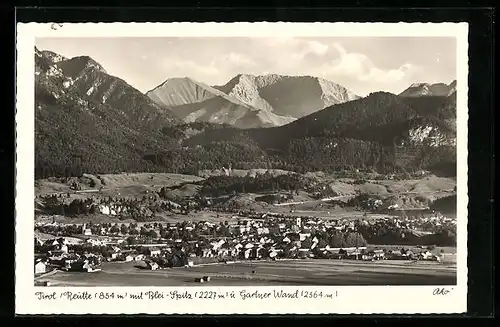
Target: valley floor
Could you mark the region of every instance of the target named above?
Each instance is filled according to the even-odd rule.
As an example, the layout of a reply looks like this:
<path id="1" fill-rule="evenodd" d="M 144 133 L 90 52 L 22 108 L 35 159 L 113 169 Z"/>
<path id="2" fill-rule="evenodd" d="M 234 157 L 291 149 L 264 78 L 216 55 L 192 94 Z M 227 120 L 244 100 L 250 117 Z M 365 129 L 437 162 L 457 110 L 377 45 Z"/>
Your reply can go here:
<path id="1" fill-rule="evenodd" d="M 253 261 L 206 265 L 182 268 L 173 268 L 155 271 L 146 270 L 143 262 L 111 263 L 104 263 L 102 271 L 93 273 L 67 272 L 59 271 L 41 279 L 51 282 L 51 286 L 82 286 L 87 287 L 114 286 L 258 286 L 315 285 L 319 286 L 352 285 L 452 285 L 456 284 L 456 266 L 452 263 L 397 261 L 388 260 L 372 262 L 316 259 L 308 260 Z M 210 276 L 211 280 L 206 284 L 195 283 L 195 278 Z"/>

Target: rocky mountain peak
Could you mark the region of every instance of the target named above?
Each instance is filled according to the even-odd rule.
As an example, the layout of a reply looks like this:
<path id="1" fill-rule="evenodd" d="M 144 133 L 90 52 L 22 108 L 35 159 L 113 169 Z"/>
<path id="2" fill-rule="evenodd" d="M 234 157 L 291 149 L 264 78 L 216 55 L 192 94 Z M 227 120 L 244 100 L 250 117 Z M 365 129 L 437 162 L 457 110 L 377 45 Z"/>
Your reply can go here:
<path id="1" fill-rule="evenodd" d="M 94 69 L 102 73 L 107 73 L 105 69 L 98 63 L 95 60 L 88 56 L 77 56 L 65 61 L 58 63 L 58 67 L 59 66 L 69 75 L 73 77 L 83 72 L 88 69 Z"/>
<path id="2" fill-rule="evenodd" d="M 57 63 L 63 61 L 68 60 L 68 58 L 54 52 L 46 50 L 45 50 L 41 52 L 41 53 L 48 58 L 54 63 Z"/>
<path id="3" fill-rule="evenodd" d="M 456 84 L 456 80 L 448 85 L 444 83 L 436 83 L 432 84 L 428 83 L 412 83 L 409 87 L 399 94 L 400 96 L 407 97 L 430 96 L 446 96 L 452 93 Z"/>
<path id="4" fill-rule="evenodd" d="M 256 75 L 246 74 L 238 74 L 224 85 L 213 87 L 232 97 L 255 108 L 263 110 L 281 116 L 296 118 L 309 114 L 335 104 L 353 100 L 360 97 L 344 87 L 325 79 L 311 76 L 291 76 L 275 74 Z"/>

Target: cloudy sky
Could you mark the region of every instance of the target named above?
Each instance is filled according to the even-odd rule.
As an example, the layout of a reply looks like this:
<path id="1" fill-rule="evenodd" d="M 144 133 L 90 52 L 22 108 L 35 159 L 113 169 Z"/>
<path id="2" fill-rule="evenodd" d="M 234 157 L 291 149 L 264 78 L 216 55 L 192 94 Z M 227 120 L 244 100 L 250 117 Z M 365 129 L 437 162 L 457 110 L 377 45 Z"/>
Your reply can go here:
<path id="1" fill-rule="evenodd" d="M 399 93 L 415 82 L 442 82 L 449 83 L 456 78 L 456 42 L 454 38 L 406 37 L 292 38 L 196 38 L 192 37 L 176 38 L 38 38 L 35 45 L 41 50 L 50 50 L 68 57 L 87 55 L 99 62 L 110 74 L 120 77 L 139 90 L 146 92 L 171 77 L 189 77 L 210 85 L 223 85 L 238 73 L 261 74 L 308 75 L 322 77 L 342 85 L 360 95 L 382 90 L 395 93 Z"/>

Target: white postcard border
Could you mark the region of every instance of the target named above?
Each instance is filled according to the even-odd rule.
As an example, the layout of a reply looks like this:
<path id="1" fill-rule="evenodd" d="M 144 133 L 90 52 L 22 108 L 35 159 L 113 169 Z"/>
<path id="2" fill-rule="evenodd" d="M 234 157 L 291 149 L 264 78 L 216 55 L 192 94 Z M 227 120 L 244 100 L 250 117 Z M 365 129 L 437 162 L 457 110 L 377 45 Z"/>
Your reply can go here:
<path id="1" fill-rule="evenodd" d="M 468 23 L 269 23 L 63 23 L 59 25 L 48 23 L 18 23 L 17 31 L 16 170 L 16 224 L 15 243 L 16 257 L 15 270 L 16 292 L 15 296 L 16 314 L 258 314 L 373 314 L 464 313 L 467 308 L 467 219 L 468 205 L 467 182 L 467 147 L 468 105 L 467 101 L 468 65 Z M 129 300 L 125 299 L 103 300 L 68 300 L 62 297 L 57 300 L 37 300 L 35 293 L 41 289 L 34 286 L 33 260 L 34 202 L 34 46 L 36 37 L 97 37 L 152 37 L 168 36 L 197 37 L 216 37 L 245 36 L 249 37 L 364 36 L 415 36 L 456 37 L 457 41 L 457 268 L 457 286 L 445 287 L 449 294 L 433 295 L 437 286 L 347 286 L 256 287 L 93 287 L 43 288 L 47 292 L 85 292 L 98 297 L 101 292 L 129 293 L 141 291 L 161 291 L 165 293 L 176 290 L 181 294 L 186 291 L 191 293 L 208 290 L 224 294 L 243 291 L 265 293 L 273 290 L 316 290 L 328 294 L 336 294 L 334 298 L 312 299 L 251 299 L 231 298 L 211 300 L 196 299 L 162 300 Z"/>

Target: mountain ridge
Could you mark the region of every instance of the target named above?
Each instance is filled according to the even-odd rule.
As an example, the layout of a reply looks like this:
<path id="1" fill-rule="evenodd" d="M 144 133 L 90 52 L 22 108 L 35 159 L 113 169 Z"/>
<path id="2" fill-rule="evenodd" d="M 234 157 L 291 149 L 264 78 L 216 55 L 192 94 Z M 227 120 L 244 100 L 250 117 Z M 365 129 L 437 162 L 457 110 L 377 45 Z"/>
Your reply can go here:
<path id="1" fill-rule="evenodd" d="M 216 123 L 227 123 L 240 128 L 267 127 L 285 123 L 291 121 L 291 119 L 261 112 L 257 109 L 208 85 L 188 77 L 181 78 L 171 78 L 167 79 L 161 84 L 146 93 L 149 98 L 161 107 L 167 108 L 185 122 L 191 122 L 202 121 Z"/>
<path id="2" fill-rule="evenodd" d="M 148 97 L 161 106 L 169 109 L 186 122 L 201 121 L 219 123 L 228 123 L 241 128 L 267 127 L 280 126 L 291 122 L 301 117 L 331 105 L 361 98 L 344 87 L 325 79 L 311 76 L 293 76 L 274 74 L 261 75 L 237 74 L 225 84 L 211 86 L 188 77 L 182 77 L 170 78 L 147 92 Z M 222 115 L 229 115 L 227 108 L 237 111 L 231 118 L 225 119 Z M 219 100 L 213 100 L 218 96 Z M 234 119 L 237 116 L 241 118 Z"/>
<path id="3" fill-rule="evenodd" d="M 441 102 L 431 101 L 426 105 L 407 101 L 405 98 L 385 92 L 375 92 L 368 97 L 332 106 L 297 120 L 287 125 L 265 129 L 236 130 L 231 128 L 218 129 L 208 128 L 185 139 L 182 144 L 189 147 L 209 147 L 215 144 L 234 143 L 257 144 L 259 149 L 265 153 L 273 168 L 297 171 L 334 171 L 353 168 L 364 169 L 369 168 L 388 173 L 393 170 L 412 171 L 423 169 L 433 170 L 439 167 L 441 173 L 453 175 L 456 163 L 456 132 L 451 128 L 436 114 L 437 110 L 423 110 L 418 107 L 443 106 Z M 253 167 L 249 162 L 240 162 L 236 153 L 229 162 L 233 163 L 233 167 Z"/>
<path id="4" fill-rule="evenodd" d="M 174 78 L 169 78 L 159 85 L 145 93 L 148 96 L 154 101 L 161 101 L 165 107 L 171 107 L 193 103 L 200 102 L 214 96 L 219 96 L 227 98 L 227 95 L 204 83 L 195 80 L 189 77 L 172 77 Z M 195 95 L 195 99 L 185 99 L 177 95 L 163 94 L 167 91 L 176 92 L 186 92 L 185 88 L 192 86 L 197 87 L 204 90 L 211 95 Z M 166 95 L 166 98 L 161 98 L 160 95 Z M 227 99 L 233 101 L 236 99 Z M 167 101 L 172 100 L 174 101 Z"/>
<path id="5" fill-rule="evenodd" d="M 35 176 L 76 174 L 82 170 L 102 172 L 107 171 L 126 171 L 141 166 L 146 168 L 151 165 L 141 158 L 145 151 L 153 150 L 157 151 L 170 142 L 158 129 L 178 123 L 173 114 L 159 107 L 138 90 L 116 77 L 106 74 L 101 66 L 85 57 L 77 57 L 52 63 L 51 58 L 35 48 Z"/>
<path id="6" fill-rule="evenodd" d="M 447 96 L 452 94 L 456 89 L 456 80 L 453 80 L 450 84 L 440 83 L 413 83 L 406 89 L 399 94 L 399 96 L 408 97 L 431 96 Z"/>

